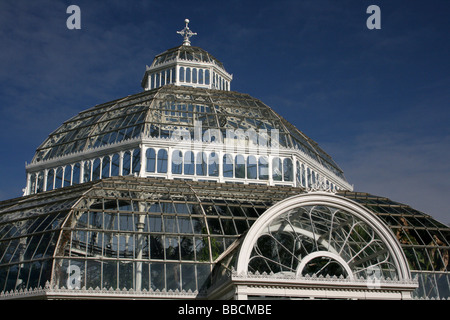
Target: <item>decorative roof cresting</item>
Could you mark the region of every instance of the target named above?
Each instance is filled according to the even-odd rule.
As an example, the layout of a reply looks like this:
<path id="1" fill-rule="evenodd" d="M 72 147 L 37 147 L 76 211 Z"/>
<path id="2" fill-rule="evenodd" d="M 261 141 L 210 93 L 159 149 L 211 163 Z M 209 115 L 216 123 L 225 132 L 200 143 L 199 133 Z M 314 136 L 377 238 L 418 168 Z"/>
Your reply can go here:
<path id="1" fill-rule="evenodd" d="M 191 46 L 190 37 L 197 35 L 197 33 L 193 32 L 190 30 L 188 25 L 190 21 L 188 20 L 190 19 L 185 19 L 185 21 L 186 25 L 184 29 L 180 31 L 178 31 L 176 32 L 184 37 L 184 40 L 183 45 L 187 46 Z"/>

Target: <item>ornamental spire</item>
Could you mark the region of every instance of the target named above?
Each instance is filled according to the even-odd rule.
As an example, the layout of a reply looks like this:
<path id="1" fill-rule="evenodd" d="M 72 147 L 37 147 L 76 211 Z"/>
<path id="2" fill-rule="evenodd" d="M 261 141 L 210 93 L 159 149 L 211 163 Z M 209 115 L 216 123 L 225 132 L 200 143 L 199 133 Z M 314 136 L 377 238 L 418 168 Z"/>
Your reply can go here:
<path id="1" fill-rule="evenodd" d="M 176 32 L 184 37 L 184 40 L 183 45 L 188 46 L 192 45 L 191 44 L 189 38 L 195 35 L 197 35 L 198 34 L 193 32 L 189 29 L 188 25 L 190 21 L 188 20 L 190 19 L 185 19 L 185 21 L 186 25 L 184 29 L 180 31 L 178 31 Z"/>

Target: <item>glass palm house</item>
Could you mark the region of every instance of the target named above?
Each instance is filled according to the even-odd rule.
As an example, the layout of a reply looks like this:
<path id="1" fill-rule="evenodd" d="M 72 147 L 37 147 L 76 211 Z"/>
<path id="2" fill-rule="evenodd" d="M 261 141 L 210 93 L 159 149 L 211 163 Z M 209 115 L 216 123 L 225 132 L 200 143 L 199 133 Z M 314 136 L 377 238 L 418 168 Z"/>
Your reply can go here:
<path id="1" fill-rule="evenodd" d="M 180 33 L 184 38 L 183 44 L 159 54 L 146 69 L 142 82 L 142 92 L 89 108 L 63 123 L 37 149 L 31 163 L 26 165 L 27 180 L 23 197 L 0 202 L 0 299 L 264 299 L 421 299 L 449 299 L 449 256 L 450 228 L 428 215 L 384 197 L 354 191 L 340 168 L 318 144 L 258 99 L 231 90 L 232 77 L 221 62 L 205 50 L 191 45 L 190 39 L 194 34 L 187 24 Z"/>

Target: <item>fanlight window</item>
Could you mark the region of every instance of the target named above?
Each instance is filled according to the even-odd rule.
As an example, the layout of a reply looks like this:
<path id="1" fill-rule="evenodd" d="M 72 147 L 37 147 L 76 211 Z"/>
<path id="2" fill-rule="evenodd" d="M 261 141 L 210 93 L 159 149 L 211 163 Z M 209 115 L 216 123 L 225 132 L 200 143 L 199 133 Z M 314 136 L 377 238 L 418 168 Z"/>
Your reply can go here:
<path id="1" fill-rule="evenodd" d="M 375 230 L 364 221 L 344 210 L 330 206 L 318 205 L 311 205 L 293 208 L 280 215 L 268 224 L 258 238 L 251 253 L 247 269 L 252 272 L 281 273 L 291 273 L 300 276 L 327 276 L 361 277 L 366 278 L 376 272 L 378 276 L 394 278 L 397 274 L 397 270 L 387 247 Z"/>

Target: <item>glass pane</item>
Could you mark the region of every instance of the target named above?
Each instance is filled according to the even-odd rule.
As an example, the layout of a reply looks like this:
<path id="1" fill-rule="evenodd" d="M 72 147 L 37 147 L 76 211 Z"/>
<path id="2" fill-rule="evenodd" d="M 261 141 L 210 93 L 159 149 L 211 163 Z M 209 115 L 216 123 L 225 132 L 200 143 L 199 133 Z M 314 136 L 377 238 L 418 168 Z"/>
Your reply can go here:
<path id="1" fill-rule="evenodd" d="M 269 175 L 268 162 L 268 158 L 264 156 L 263 156 L 259 158 L 258 175 L 258 176 L 260 180 L 268 180 Z"/>
<path id="2" fill-rule="evenodd" d="M 182 152 L 178 150 L 174 150 L 172 154 L 172 173 L 175 174 L 182 174 L 183 164 L 183 156 Z"/>
<path id="3" fill-rule="evenodd" d="M 250 179 L 257 179 L 257 166 L 256 157 L 254 156 L 248 156 L 247 161 L 247 178 Z"/>
<path id="4" fill-rule="evenodd" d="M 293 181 L 293 169 L 292 160 L 289 158 L 285 158 L 283 161 L 283 175 L 284 181 Z"/>
<path id="5" fill-rule="evenodd" d="M 102 178 L 106 178 L 111 176 L 110 167 L 110 158 L 109 156 L 105 156 L 103 159 L 102 166 Z"/>
<path id="6" fill-rule="evenodd" d="M 212 152 L 209 157 L 208 167 L 208 172 L 209 176 L 218 176 L 219 174 L 219 154 Z"/>
<path id="7" fill-rule="evenodd" d="M 235 159 L 235 178 L 245 178 L 245 161 L 244 156 L 240 155 L 237 155 Z"/>
<path id="8" fill-rule="evenodd" d="M 223 158 L 223 176 L 232 178 L 233 177 L 234 163 L 232 156 L 233 155 L 227 154 L 225 154 Z"/>
<path id="9" fill-rule="evenodd" d="M 274 181 L 281 181 L 282 179 L 282 162 L 280 158 L 273 158 L 272 163 L 272 176 Z"/>
<path id="10" fill-rule="evenodd" d="M 123 158 L 123 162 L 122 175 L 128 175 L 130 174 L 131 166 L 131 155 L 130 151 L 126 151 L 128 152 L 125 152 Z"/>
<path id="11" fill-rule="evenodd" d="M 197 154 L 196 163 L 196 175 L 205 176 L 207 173 L 207 162 L 206 153 L 202 152 L 200 152 Z"/>
<path id="12" fill-rule="evenodd" d="M 157 172 L 160 173 L 167 173 L 167 163 L 168 159 L 167 150 L 163 149 L 161 149 L 158 151 L 157 164 Z"/>
<path id="13" fill-rule="evenodd" d="M 189 151 L 187 151 L 184 156 L 184 174 L 187 175 L 194 175 L 195 171 L 194 154 L 193 152 Z"/>
<path id="14" fill-rule="evenodd" d="M 132 164 L 132 169 L 133 173 L 138 173 L 140 172 L 141 164 L 140 148 L 138 148 L 133 151 Z"/>
<path id="15" fill-rule="evenodd" d="M 146 156 L 147 160 L 146 169 L 147 172 L 155 172 L 156 160 L 156 154 L 154 149 L 153 148 L 149 148 L 146 152 Z"/>

